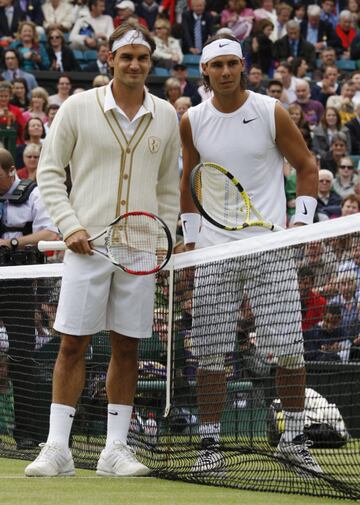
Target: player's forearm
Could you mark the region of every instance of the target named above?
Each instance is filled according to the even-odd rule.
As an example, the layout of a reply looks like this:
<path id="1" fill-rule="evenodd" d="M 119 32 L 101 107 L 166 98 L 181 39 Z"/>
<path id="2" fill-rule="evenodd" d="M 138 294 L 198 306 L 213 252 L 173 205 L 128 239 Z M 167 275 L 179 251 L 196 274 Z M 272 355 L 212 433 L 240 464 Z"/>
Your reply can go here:
<path id="1" fill-rule="evenodd" d="M 180 205 L 181 213 L 199 213 L 193 201 L 191 194 L 189 177 L 183 174 L 180 184 Z"/>
<path id="2" fill-rule="evenodd" d="M 20 248 L 24 247 L 28 245 L 37 245 L 40 240 L 44 240 L 49 241 L 57 240 L 59 238 L 57 234 L 49 230 L 44 229 L 18 238 L 19 246 Z"/>
<path id="3" fill-rule="evenodd" d="M 302 195 L 310 196 L 317 199 L 318 193 L 318 171 L 314 160 L 312 155 L 310 155 L 309 160 L 300 167 L 297 168 L 297 175 L 296 192 L 297 196 L 304 196 Z"/>

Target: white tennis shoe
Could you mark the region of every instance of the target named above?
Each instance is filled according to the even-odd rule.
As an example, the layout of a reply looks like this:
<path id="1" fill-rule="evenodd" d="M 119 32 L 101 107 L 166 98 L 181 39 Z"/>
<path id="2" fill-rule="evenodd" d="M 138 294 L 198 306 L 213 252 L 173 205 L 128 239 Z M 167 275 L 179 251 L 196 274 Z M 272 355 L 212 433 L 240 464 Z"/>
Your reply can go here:
<path id="1" fill-rule="evenodd" d="M 311 445 L 304 435 L 299 435 L 290 442 L 286 442 L 282 436 L 276 450 L 275 456 L 284 460 L 285 466 L 287 461 L 289 462 L 289 466 L 299 474 L 308 476 L 312 473 L 322 474 L 323 473 L 322 469 L 310 452 L 308 447 Z M 290 463 L 295 463 L 294 467 Z M 312 472 L 306 472 L 306 470 L 310 470 Z"/>
<path id="2" fill-rule="evenodd" d="M 145 476 L 149 474 L 151 470 L 136 459 L 134 451 L 128 446 L 120 441 L 116 441 L 113 445 L 108 448 L 103 449 L 98 462 L 96 474 L 100 476 L 124 477 L 133 476 Z"/>
<path id="3" fill-rule="evenodd" d="M 61 447 L 55 444 L 40 443 L 41 450 L 37 458 L 25 468 L 25 475 L 28 477 L 46 477 L 69 476 L 73 476 L 75 472 L 74 464 L 71 452 L 69 449 Z"/>

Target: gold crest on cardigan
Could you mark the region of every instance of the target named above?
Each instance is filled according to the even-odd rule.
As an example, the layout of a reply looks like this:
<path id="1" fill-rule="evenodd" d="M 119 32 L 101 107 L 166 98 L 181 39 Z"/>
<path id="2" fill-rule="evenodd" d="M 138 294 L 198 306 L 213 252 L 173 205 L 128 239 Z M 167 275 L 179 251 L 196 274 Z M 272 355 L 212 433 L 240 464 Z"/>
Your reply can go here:
<path id="1" fill-rule="evenodd" d="M 160 148 L 161 140 L 157 137 L 152 136 L 148 138 L 148 142 L 149 148 L 151 153 L 155 153 L 158 152 L 159 148 Z"/>

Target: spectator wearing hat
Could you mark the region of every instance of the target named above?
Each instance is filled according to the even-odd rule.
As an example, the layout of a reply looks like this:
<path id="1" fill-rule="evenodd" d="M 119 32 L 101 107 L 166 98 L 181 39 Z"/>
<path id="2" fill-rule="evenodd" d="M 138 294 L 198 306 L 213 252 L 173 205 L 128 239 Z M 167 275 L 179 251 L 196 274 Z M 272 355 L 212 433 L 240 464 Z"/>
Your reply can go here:
<path id="1" fill-rule="evenodd" d="M 145 20 L 150 31 L 153 31 L 156 19 L 158 15 L 159 11 L 159 7 L 158 3 L 154 0 L 143 0 L 142 2 L 137 4 L 135 12 L 139 18 Z"/>
<path id="2" fill-rule="evenodd" d="M 167 68 L 172 68 L 174 64 L 181 63 L 183 59 L 183 54 L 178 40 L 170 36 L 171 25 L 168 20 L 159 18 L 155 24 L 155 34 L 154 39 L 156 44 L 156 48 L 152 56 L 156 66 L 159 66 Z"/>
<path id="3" fill-rule="evenodd" d="M 146 27 L 147 27 L 147 23 L 145 19 L 138 17 L 135 13 L 135 3 L 131 0 L 123 0 L 117 3 L 115 7 L 116 15 L 114 19 L 114 27 L 116 28 L 123 23 L 132 19 L 136 19 L 137 22 Z"/>
<path id="4" fill-rule="evenodd" d="M 70 41 L 72 49 L 81 50 L 96 49 L 99 43 L 107 41 L 114 29 L 113 19 L 108 15 L 104 15 L 103 13 L 105 9 L 105 0 L 89 0 L 90 15 L 78 19 L 70 33 Z"/>
<path id="5" fill-rule="evenodd" d="M 197 86 L 192 82 L 187 79 L 188 75 L 187 71 L 187 67 L 182 63 L 174 64 L 172 71 L 172 75 L 177 78 L 180 82 L 181 90 L 181 96 L 186 96 L 190 98 L 193 106 L 197 105 L 201 102 L 201 98 L 197 90 Z"/>

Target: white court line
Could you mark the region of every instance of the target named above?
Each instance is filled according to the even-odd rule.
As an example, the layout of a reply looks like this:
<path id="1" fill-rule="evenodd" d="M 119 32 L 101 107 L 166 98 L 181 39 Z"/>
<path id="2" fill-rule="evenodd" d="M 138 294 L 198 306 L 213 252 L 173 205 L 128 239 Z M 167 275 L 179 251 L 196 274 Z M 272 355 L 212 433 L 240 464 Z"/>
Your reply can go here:
<path id="1" fill-rule="evenodd" d="M 133 479 L 140 480 L 156 479 L 156 476 L 136 476 L 130 477 L 132 476 L 126 477 L 105 477 L 93 475 L 89 476 L 70 476 L 48 477 L 27 477 L 24 475 L 20 476 L 12 475 L 0 475 L 0 480 L 12 479 L 14 480 L 19 479 L 23 479 L 35 481 L 40 481 L 44 479 L 67 479 L 71 480 L 76 479 L 76 480 L 81 479 L 101 479 L 105 480 L 112 479 L 116 480 Z"/>

